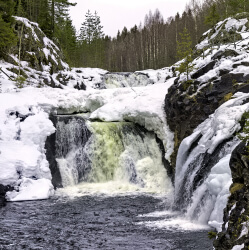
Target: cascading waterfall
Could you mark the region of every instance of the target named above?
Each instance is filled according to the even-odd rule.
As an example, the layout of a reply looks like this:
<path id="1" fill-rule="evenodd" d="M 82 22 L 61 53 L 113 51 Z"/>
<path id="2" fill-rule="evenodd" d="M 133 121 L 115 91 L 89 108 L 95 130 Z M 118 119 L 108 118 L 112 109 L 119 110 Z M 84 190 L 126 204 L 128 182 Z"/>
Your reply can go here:
<path id="1" fill-rule="evenodd" d="M 94 122 L 86 121 L 79 115 L 71 116 L 60 116 L 57 123 L 56 144 L 56 158 L 62 179 L 62 183 L 63 187 L 77 185 L 75 184 L 85 185 L 85 189 L 91 189 L 90 185 L 99 185 L 99 190 L 106 188 L 119 190 L 123 192 L 130 191 L 142 191 L 160 193 L 170 192 L 171 188 L 171 183 L 162 160 L 163 156 L 154 133 L 147 131 L 139 126 L 129 122 Z M 100 186 L 102 182 L 109 185 L 109 187 Z"/>
<path id="2" fill-rule="evenodd" d="M 203 144 L 202 145 L 203 138 L 200 138 L 199 133 L 194 133 L 183 141 L 179 149 L 177 161 L 175 185 L 175 206 L 183 211 L 188 219 L 196 221 L 205 225 L 210 220 L 210 216 L 216 205 L 217 197 L 221 191 L 220 188 L 222 185 L 227 188 L 231 185 L 231 181 L 228 181 L 226 186 L 225 181 L 231 177 L 225 172 L 229 171 L 229 162 L 232 151 L 238 144 L 239 140 L 235 138 L 221 143 L 212 153 L 208 153 L 209 148 L 205 148 Z M 216 211 L 216 217 L 220 217 L 220 213 L 222 220 L 223 208 L 220 212 Z M 216 180 L 217 175 L 221 176 L 217 179 Z M 200 140 L 198 144 L 196 140 Z M 219 181 L 219 183 L 215 182 Z"/>
<path id="3" fill-rule="evenodd" d="M 247 99 L 247 94 L 237 93 L 233 98 L 222 105 L 207 119 L 196 128 L 193 134 L 184 139 L 179 147 L 176 166 L 175 185 L 175 207 L 184 213 L 186 218 L 202 224 L 208 224 L 213 227 L 215 227 L 217 231 L 221 231 L 221 226 L 223 222 L 223 211 L 227 203 L 227 199 L 230 194 L 229 188 L 232 183 L 232 178 L 229 163 L 232 151 L 238 145 L 240 141 L 235 135 L 241 127 L 239 122 L 244 112 L 248 110 L 248 103 L 244 101 Z"/>
<path id="4" fill-rule="evenodd" d="M 77 184 L 80 180 L 84 180 L 85 177 L 89 171 L 90 167 L 90 163 L 88 157 L 86 153 L 87 143 L 89 139 L 91 134 L 87 127 L 83 118 L 79 116 L 67 116 L 57 116 L 57 123 L 56 127 L 57 131 L 56 136 L 56 160 L 58 164 L 60 171 L 62 179 L 62 185 L 64 186 L 73 185 Z"/>

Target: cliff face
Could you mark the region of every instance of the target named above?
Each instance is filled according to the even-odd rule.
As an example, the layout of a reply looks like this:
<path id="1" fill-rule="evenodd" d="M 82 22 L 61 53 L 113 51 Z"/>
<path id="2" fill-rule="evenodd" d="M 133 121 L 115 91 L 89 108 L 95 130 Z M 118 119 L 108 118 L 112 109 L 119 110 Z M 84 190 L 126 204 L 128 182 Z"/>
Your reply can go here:
<path id="1" fill-rule="evenodd" d="M 249 28 L 248 30 L 249 23 L 247 19 L 247 13 L 242 17 L 238 15 L 237 19 L 229 18 L 222 22 L 218 23 L 215 27 L 204 34 L 199 44 L 194 49 L 193 54 L 195 58 L 192 63 L 194 69 L 190 74 L 190 80 L 187 80 L 186 75 L 182 74 L 175 80 L 174 85 L 170 88 L 165 100 L 165 110 L 167 117 L 167 121 L 171 129 L 175 134 L 175 149 L 172 158 L 172 165 L 175 166 L 176 157 L 179 145 L 183 139 L 192 133 L 194 129 L 218 108 L 222 104 L 231 98 L 238 91 L 247 93 L 249 90 L 249 62 L 247 50 L 248 46 Z M 234 32 L 234 36 L 227 35 Z"/>
<path id="2" fill-rule="evenodd" d="M 175 168 L 178 149 L 183 139 L 192 134 L 196 127 L 210 116 L 212 117 L 217 108 L 224 103 L 231 99 L 236 92 L 240 92 L 249 93 L 249 56 L 248 52 L 249 24 L 249 14 L 245 13 L 234 18 L 229 18 L 219 23 L 212 29 L 205 33 L 201 39 L 200 43 L 196 46 L 193 53 L 195 58 L 192 63 L 194 69 L 190 74 L 190 80 L 183 74 L 180 75 L 169 90 L 165 100 L 165 112 L 170 129 L 174 132 L 174 152 L 171 156 L 171 163 L 174 170 Z M 214 243 L 215 249 L 231 249 L 235 246 L 241 247 L 237 249 L 247 249 L 249 242 L 248 234 L 249 218 L 249 195 L 248 191 L 249 183 L 249 150 L 243 141 L 232 153 L 230 165 L 233 183 L 230 188 L 230 194 L 227 205 L 224 211 L 224 224 Z M 241 130 L 236 132 L 233 137 L 242 131 L 247 140 L 248 131 L 244 129 L 248 117 L 243 116 L 244 122 L 240 123 Z M 248 102 L 246 99 L 241 105 Z M 244 142 L 246 140 L 240 137 Z"/>
<path id="3" fill-rule="evenodd" d="M 249 74 L 239 73 L 231 73 L 227 70 L 221 69 L 218 66 L 222 61 L 231 60 L 231 66 L 233 69 L 243 65 L 243 61 L 238 62 L 235 58 L 239 57 L 239 54 L 234 50 L 228 50 L 218 51 L 211 57 L 211 61 L 197 71 L 193 73 L 191 81 L 180 81 L 180 78 L 176 79 L 174 85 L 169 90 L 169 92 L 165 99 L 165 111 L 167 116 L 167 120 L 171 130 L 175 132 L 175 150 L 172 156 L 172 163 L 174 167 L 179 145 L 184 138 L 190 135 L 197 126 L 211 115 L 222 104 L 231 98 L 233 94 L 239 91 L 242 92 L 248 93 L 249 89 Z M 206 82 L 202 83 L 198 80 L 202 77 L 208 74 L 217 69 L 217 75 L 216 75 Z M 232 58 L 231 55 L 238 55 Z"/>

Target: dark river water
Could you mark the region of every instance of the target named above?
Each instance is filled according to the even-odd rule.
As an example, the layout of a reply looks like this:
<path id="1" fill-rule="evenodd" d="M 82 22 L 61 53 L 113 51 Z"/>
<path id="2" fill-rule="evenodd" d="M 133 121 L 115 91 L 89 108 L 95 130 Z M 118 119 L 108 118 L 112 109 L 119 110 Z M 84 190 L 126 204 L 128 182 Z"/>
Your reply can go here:
<path id="1" fill-rule="evenodd" d="M 201 250 L 205 250 L 212 249 L 212 241 L 207 238 L 208 230 L 194 231 L 173 230 L 162 228 L 152 228 L 147 226 L 142 222 L 155 221 L 165 219 L 165 217 L 141 216 L 142 214 L 146 214 L 167 209 L 167 202 L 155 197 L 145 195 L 131 196 L 92 196 L 88 195 L 72 199 L 60 198 L 53 198 L 48 200 L 7 203 L 6 207 L 0 209 L 0 249 L 98 249 L 137 249 L 141 250 L 150 249 L 163 249 L 188 250 L 192 249 Z"/>

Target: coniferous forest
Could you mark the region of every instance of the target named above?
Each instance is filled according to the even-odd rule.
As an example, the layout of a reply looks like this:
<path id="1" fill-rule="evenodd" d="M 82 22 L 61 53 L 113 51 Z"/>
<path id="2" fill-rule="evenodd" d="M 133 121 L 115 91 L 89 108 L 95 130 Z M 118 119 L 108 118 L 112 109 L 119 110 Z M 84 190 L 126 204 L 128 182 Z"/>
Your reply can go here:
<path id="1" fill-rule="evenodd" d="M 18 43 L 13 27 L 15 15 L 25 17 L 34 22 L 37 22 L 46 35 L 54 41 L 62 50 L 66 60 L 71 67 L 97 67 L 118 72 L 133 71 L 151 68 L 156 69 L 171 65 L 181 58 L 177 50 L 177 45 L 183 33 L 188 32 L 192 47 L 196 45 L 201 35 L 220 20 L 240 12 L 249 11 L 249 2 L 246 0 L 209 0 L 205 1 L 197 0 L 190 0 L 183 13 L 176 13 L 175 16 L 165 19 L 157 8 L 154 12 L 151 11 L 145 16 L 143 24 L 136 25 L 129 30 L 125 27 L 117 33 L 116 37 L 111 38 L 103 33 L 103 27 L 101 24 L 101 18 L 96 11 L 94 12 L 88 11 L 82 21 L 82 25 L 80 31 L 76 31 L 72 23 L 72 19 L 69 15 L 69 7 L 76 5 L 66 0 L 0 0 L 0 56 L 9 52 L 9 48 Z"/>

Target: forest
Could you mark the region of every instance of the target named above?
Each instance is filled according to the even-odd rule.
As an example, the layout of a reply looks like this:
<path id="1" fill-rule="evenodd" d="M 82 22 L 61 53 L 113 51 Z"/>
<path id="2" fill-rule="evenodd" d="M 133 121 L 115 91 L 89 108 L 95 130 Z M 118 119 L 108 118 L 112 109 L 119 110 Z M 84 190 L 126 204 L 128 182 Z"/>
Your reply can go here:
<path id="1" fill-rule="evenodd" d="M 80 31 L 77 32 L 69 15 L 69 7 L 77 5 L 66 0 L 0 0 L 0 59 L 6 53 L 10 53 L 11 47 L 19 44 L 18 40 L 13 28 L 15 15 L 27 18 L 33 22 L 37 22 L 46 35 L 56 43 L 62 50 L 66 60 L 71 67 L 96 67 L 105 69 L 114 72 L 129 72 L 151 68 L 154 69 L 165 67 L 173 64 L 185 55 L 177 52 L 177 47 L 184 33 L 192 47 L 196 45 L 201 35 L 219 21 L 241 12 L 249 11 L 249 1 L 245 0 L 209 0 L 205 1 L 197 0 L 190 0 L 182 14 L 178 13 L 174 16 L 165 19 L 157 8 L 154 12 L 150 11 L 145 17 L 144 22 L 134 26 L 129 30 L 125 27 L 117 33 L 116 37 L 110 37 L 104 34 L 101 19 L 96 11 L 92 13 L 90 10 L 86 13 Z"/>

